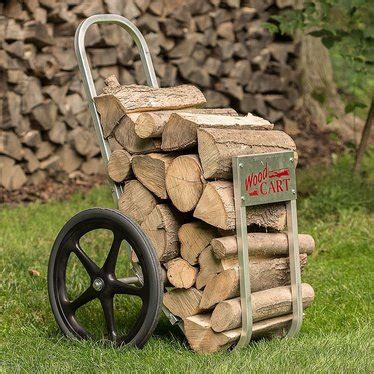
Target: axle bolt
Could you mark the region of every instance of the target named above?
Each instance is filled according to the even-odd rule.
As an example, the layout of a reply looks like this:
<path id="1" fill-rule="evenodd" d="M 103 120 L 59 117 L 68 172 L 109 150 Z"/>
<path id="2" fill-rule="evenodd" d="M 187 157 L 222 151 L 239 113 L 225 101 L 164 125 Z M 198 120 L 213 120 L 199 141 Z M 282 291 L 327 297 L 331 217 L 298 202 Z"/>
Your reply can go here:
<path id="1" fill-rule="evenodd" d="M 104 286 L 104 282 L 103 279 L 99 278 L 96 278 L 93 283 L 92 286 L 96 291 L 100 291 L 102 290 Z"/>

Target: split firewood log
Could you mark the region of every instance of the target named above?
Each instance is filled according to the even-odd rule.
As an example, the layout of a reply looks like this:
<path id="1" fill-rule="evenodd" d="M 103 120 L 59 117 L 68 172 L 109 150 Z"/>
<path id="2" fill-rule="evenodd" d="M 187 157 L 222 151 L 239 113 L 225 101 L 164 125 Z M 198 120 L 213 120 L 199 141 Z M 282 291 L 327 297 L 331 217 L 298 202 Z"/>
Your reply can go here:
<path id="1" fill-rule="evenodd" d="M 287 314 L 292 313 L 292 297 L 291 288 L 288 286 L 284 286 L 252 293 L 251 297 L 252 305 L 252 314 L 253 322 L 257 322 L 263 320 Z M 230 330 L 240 327 L 242 323 L 241 314 L 241 305 L 240 298 L 233 298 L 235 299 L 226 300 L 218 303 L 213 312 L 211 318 L 211 326 L 214 331 L 219 332 Z M 302 293 L 303 309 L 309 307 L 314 299 L 314 290 L 309 284 L 303 283 L 302 286 Z"/>
<path id="2" fill-rule="evenodd" d="M 157 196 L 162 199 L 167 199 L 168 196 L 165 179 L 166 179 L 166 173 L 168 169 L 172 163 L 175 157 L 170 154 L 165 154 L 152 153 L 145 155 L 137 155 L 133 156 L 132 163 L 132 168 L 134 173 L 136 177 L 140 182 Z"/>
<path id="3" fill-rule="evenodd" d="M 249 252 L 250 256 L 255 256 L 274 257 L 288 254 L 289 249 L 288 246 L 288 235 L 285 233 L 248 233 Z M 211 244 L 214 254 L 217 259 L 238 255 L 237 237 L 232 235 L 219 238 L 212 239 Z M 316 246 L 312 236 L 305 234 L 298 234 L 300 254 L 301 253 L 311 254 Z"/>
<path id="4" fill-rule="evenodd" d="M 162 149 L 165 151 L 171 151 L 184 149 L 194 147 L 197 143 L 197 128 L 206 128 L 206 127 L 215 129 L 230 128 L 230 130 L 239 129 L 238 135 L 240 135 L 242 130 L 270 130 L 274 127 L 271 123 L 261 118 L 250 115 L 244 117 L 234 116 L 226 116 L 214 114 L 182 113 L 175 113 L 171 115 L 169 120 L 165 126 L 162 135 Z"/>
<path id="5" fill-rule="evenodd" d="M 213 226 L 226 230 L 234 230 L 236 221 L 234 201 L 233 186 L 232 182 L 226 181 L 215 181 L 207 183 L 193 214 L 194 217 L 200 219 Z M 253 224 L 264 227 L 272 228 L 280 231 L 284 229 L 286 225 L 286 209 L 285 204 L 281 203 L 253 206 L 247 209 L 247 225 Z"/>
<path id="6" fill-rule="evenodd" d="M 183 224 L 180 228 L 178 232 L 178 236 L 181 246 L 180 250 L 182 258 L 189 262 L 192 265 L 196 265 L 198 262 L 198 258 L 201 252 L 208 246 L 212 239 L 218 235 L 216 229 L 200 221 L 195 221 L 189 223 Z"/>
<path id="7" fill-rule="evenodd" d="M 215 276 L 224 270 L 231 269 L 238 266 L 238 261 L 237 257 L 228 257 L 220 260 L 215 257 L 211 246 L 209 245 L 202 251 L 198 259 L 199 267 L 200 270 L 197 276 L 196 283 L 196 288 L 201 289 L 206 286 L 207 282 Z"/>
<path id="8" fill-rule="evenodd" d="M 206 100 L 200 90 L 193 86 L 188 85 L 184 85 L 168 88 L 155 88 L 147 86 L 135 85 L 127 85 L 121 86 L 118 82 L 115 77 L 111 76 L 108 79 L 112 82 L 105 87 L 102 94 L 94 98 L 97 110 L 100 115 L 105 138 L 109 136 L 118 122 L 126 113 L 173 109 L 178 109 L 199 106 L 205 104 Z"/>
<path id="9" fill-rule="evenodd" d="M 196 278 L 198 270 L 197 268 L 191 265 L 185 260 L 181 258 L 175 258 L 165 264 L 167 271 L 167 278 L 171 285 L 177 288 L 182 288 L 186 289 L 190 288 L 194 285 Z"/>
<path id="10" fill-rule="evenodd" d="M 15 159 L 19 161 L 22 159 L 23 155 L 22 146 L 20 141 L 16 134 L 10 131 L 0 131 L 0 154 L 3 154 Z"/>
<path id="11" fill-rule="evenodd" d="M 219 129 L 201 128 L 197 131 L 199 155 L 205 178 L 210 179 L 232 179 L 232 156 L 247 155 L 261 153 L 278 152 L 288 150 L 294 151 L 294 159 L 296 165 L 297 159 L 296 146 L 293 140 L 285 132 L 279 131 L 263 131 L 244 129 L 241 131 L 232 131 L 229 129 Z"/>
<path id="12" fill-rule="evenodd" d="M 202 171 L 199 159 L 197 155 L 181 155 L 173 160 L 170 164 L 166 172 L 166 181 L 165 179 L 167 193 L 175 207 L 182 212 L 188 212 L 193 210 L 196 206 L 201 196 L 205 184 L 205 180 L 202 176 Z"/>
<path id="13" fill-rule="evenodd" d="M 201 300 L 202 292 L 193 287 L 186 289 L 174 289 L 164 294 L 163 302 L 165 306 L 170 312 L 179 317 L 183 319 L 194 315 L 202 312 L 202 309 L 198 306 Z"/>
<path id="14" fill-rule="evenodd" d="M 210 318 L 210 314 L 199 314 L 186 318 L 184 321 L 184 331 L 191 348 L 198 353 L 204 354 L 217 352 L 217 351 L 228 348 L 240 339 L 241 328 L 218 333 L 211 328 Z M 254 323 L 252 331 L 252 338 L 271 336 L 274 335 L 284 335 L 292 320 L 292 314 L 278 317 Z"/>
<path id="15" fill-rule="evenodd" d="M 109 159 L 107 169 L 108 167 L 108 174 L 111 179 L 115 182 L 120 183 L 127 179 L 130 179 L 132 175 L 132 171 L 131 166 L 132 156 L 125 150 L 116 150 L 112 152 Z"/>
<path id="16" fill-rule="evenodd" d="M 142 138 L 157 137 L 161 137 L 166 124 L 169 120 L 171 115 L 174 113 L 184 112 L 189 113 L 217 114 L 225 115 L 229 115 L 238 116 L 237 112 L 233 109 L 229 108 L 218 109 L 209 109 L 189 108 L 184 109 L 176 110 L 162 110 L 151 112 L 144 112 L 140 114 L 137 118 L 135 122 L 135 132 L 138 136 Z"/>
<path id="17" fill-rule="evenodd" d="M 153 138 L 143 139 L 136 135 L 134 128 L 135 125 L 134 120 L 140 115 L 137 113 L 133 113 L 135 114 L 124 115 L 121 119 L 119 123 L 115 128 L 113 134 L 117 142 L 131 154 L 147 153 L 156 152 L 161 150 L 161 141 L 157 138 Z"/>
<path id="18" fill-rule="evenodd" d="M 4 187 L 7 190 L 11 191 L 20 189 L 26 182 L 27 178 L 23 170 L 20 165 L 16 165 L 14 159 L 4 156 L 0 154 L 0 185 Z"/>
<path id="19" fill-rule="evenodd" d="M 132 218 L 140 225 L 145 219 L 152 212 L 155 207 L 157 203 L 156 199 L 153 194 L 138 181 L 136 180 L 132 180 L 125 183 L 122 194 L 119 200 L 119 210 L 126 215 Z"/>
<path id="20" fill-rule="evenodd" d="M 259 259 L 251 259 L 249 263 L 249 270 L 251 286 L 251 291 L 254 292 L 286 285 L 290 283 L 289 266 L 289 258 Z M 201 309 L 210 309 L 219 302 L 225 300 L 239 296 L 239 270 L 237 266 L 223 271 L 210 279 L 205 286 L 200 304 Z M 307 261 L 307 254 L 300 254 L 300 264 L 302 271 L 305 266 Z"/>
<path id="21" fill-rule="evenodd" d="M 151 213 L 147 216 L 141 225 L 141 227 L 146 235 L 148 236 L 152 243 L 161 262 L 167 262 L 179 255 L 179 251 L 178 230 L 180 226 L 180 220 L 169 207 L 167 204 L 160 204 L 155 206 Z"/>

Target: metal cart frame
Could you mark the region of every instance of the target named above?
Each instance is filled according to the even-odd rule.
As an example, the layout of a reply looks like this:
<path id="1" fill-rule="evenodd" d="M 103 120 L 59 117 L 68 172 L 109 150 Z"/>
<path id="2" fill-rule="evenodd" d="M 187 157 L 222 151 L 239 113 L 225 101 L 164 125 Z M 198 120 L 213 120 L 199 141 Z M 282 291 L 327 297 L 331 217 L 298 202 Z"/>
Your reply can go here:
<path id="1" fill-rule="evenodd" d="M 137 45 L 148 85 L 157 88 L 158 84 L 149 49 L 143 36 L 137 27 L 127 19 L 119 15 L 109 14 L 100 14 L 89 17 L 80 24 L 75 35 L 75 51 L 91 116 L 100 148 L 105 168 L 106 168 L 111 154 L 109 143 L 104 137 L 99 116 L 96 109 L 94 99 L 97 94 L 85 48 L 85 35 L 90 26 L 97 24 L 116 24 L 128 32 Z M 240 277 L 240 290 L 242 310 L 242 330 L 240 339 L 236 347 L 238 348 L 247 345 L 251 339 L 252 329 L 252 316 L 251 295 L 249 275 L 249 262 L 246 217 L 246 207 L 254 204 L 243 199 L 241 183 L 245 169 L 244 165 L 251 156 L 241 156 L 233 158 L 234 191 L 237 226 L 238 253 Z M 292 325 L 286 337 L 292 337 L 300 330 L 302 322 L 302 309 L 301 286 L 297 223 L 296 200 L 296 190 L 294 196 L 287 200 L 287 212 L 291 281 L 293 312 Z M 110 181 L 112 188 L 112 194 L 114 202 L 118 207 L 118 201 L 122 192 L 122 187 L 118 184 Z M 164 312 L 172 324 L 178 324 L 183 328 L 180 320 L 163 307 Z M 288 153 L 286 157 L 290 158 Z"/>

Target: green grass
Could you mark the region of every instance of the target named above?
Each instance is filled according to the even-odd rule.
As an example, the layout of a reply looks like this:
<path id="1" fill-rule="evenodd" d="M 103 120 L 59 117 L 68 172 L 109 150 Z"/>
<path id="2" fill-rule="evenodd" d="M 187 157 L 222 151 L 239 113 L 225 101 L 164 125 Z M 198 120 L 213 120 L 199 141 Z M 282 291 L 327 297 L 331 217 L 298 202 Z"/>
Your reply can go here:
<path id="1" fill-rule="evenodd" d="M 222 352 L 213 355 L 199 356 L 190 350 L 178 329 L 170 327 L 166 319 L 162 318 L 154 336 L 143 350 L 131 349 L 117 349 L 88 341 L 72 341 L 63 337 L 57 328 L 49 307 L 47 296 L 46 275 L 49 252 L 55 237 L 65 221 L 78 211 L 95 206 L 112 206 L 109 188 L 105 187 L 95 188 L 86 197 L 76 193 L 69 201 L 51 202 L 47 204 L 34 203 L 24 207 L 1 207 L 0 216 L 1 285 L 0 369 L 4 372 L 154 372 L 177 373 L 182 371 L 187 373 L 268 372 L 276 373 L 325 372 L 340 373 L 373 372 L 373 308 L 372 299 L 374 262 L 373 257 L 373 210 L 372 159 L 367 156 L 364 168 L 365 177 L 353 177 L 351 173 L 352 164 L 350 156 L 341 156 L 339 161 L 331 171 L 314 169 L 299 172 L 299 231 L 310 233 L 316 238 L 317 249 L 310 260 L 302 280 L 315 287 L 316 297 L 314 304 L 306 312 L 306 317 L 301 333 L 296 339 L 288 340 L 259 341 L 232 353 Z M 29 276 L 28 269 L 34 269 L 40 271 L 40 276 Z"/>

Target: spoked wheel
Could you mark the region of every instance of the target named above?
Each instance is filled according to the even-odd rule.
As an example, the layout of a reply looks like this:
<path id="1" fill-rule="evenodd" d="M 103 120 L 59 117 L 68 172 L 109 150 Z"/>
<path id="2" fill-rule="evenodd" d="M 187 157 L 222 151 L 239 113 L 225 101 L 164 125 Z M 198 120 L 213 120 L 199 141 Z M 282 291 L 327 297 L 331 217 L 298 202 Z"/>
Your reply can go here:
<path id="1" fill-rule="evenodd" d="M 152 334 L 157 324 L 162 304 L 162 294 L 163 286 L 160 273 L 160 266 L 155 252 L 151 244 L 138 225 L 129 218 L 115 210 L 98 208 L 93 208 L 79 213 L 69 220 L 62 229 L 57 237 L 53 246 L 49 262 L 48 275 L 48 288 L 50 301 L 55 318 L 59 326 L 65 334 L 71 337 L 86 339 L 95 337 L 79 318 L 79 310 L 93 302 L 101 306 L 104 323 L 104 332 L 100 339 L 107 339 L 118 345 L 133 345 L 141 348 Z M 124 332 L 118 333 L 117 324 L 122 321 L 115 315 L 114 300 L 118 295 L 130 296 L 141 300 L 141 306 L 133 317 L 134 323 Z M 83 239 L 89 232 L 96 241 L 96 231 L 103 229 L 110 232 L 112 238 L 103 258 L 103 264 L 97 264 L 82 246 Z M 77 296 L 72 297 L 68 287 L 69 279 L 68 263 L 74 255 L 78 262 L 78 266 L 88 274 L 86 288 L 81 290 Z M 139 271 L 137 275 L 133 274 L 122 278 L 116 273 L 121 270 L 116 266 L 120 255 L 124 255 L 123 243 L 128 244 L 135 253 L 137 258 Z M 128 317 L 126 313 L 133 307 L 124 305 L 124 316 L 121 320 Z M 99 314 L 97 310 L 91 318 L 96 319 Z"/>

